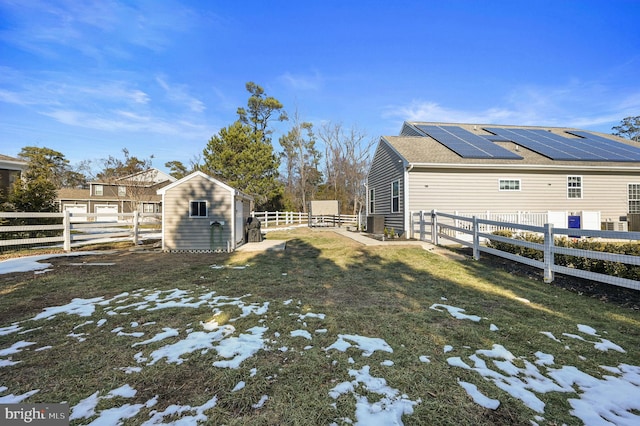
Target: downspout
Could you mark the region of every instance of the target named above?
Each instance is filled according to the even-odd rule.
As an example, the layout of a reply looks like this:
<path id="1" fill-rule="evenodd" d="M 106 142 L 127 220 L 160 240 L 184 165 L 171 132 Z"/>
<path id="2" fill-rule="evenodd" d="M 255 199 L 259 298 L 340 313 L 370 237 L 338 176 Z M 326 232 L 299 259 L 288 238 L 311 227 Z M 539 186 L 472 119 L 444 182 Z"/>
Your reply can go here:
<path id="1" fill-rule="evenodd" d="M 236 240 L 235 236 L 236 230 L 236 199 L 237 191 L 234 190 L 231 199 L 232 203 L 231 214 L 231 222 L 230 226 L 231 234 L 231 242 L 230 251 L 235 251 L 236 245 Z"/>
<path id="2" fill-rule="evenodd" d="M 403 227 L 405 231 L 405 238 L 412 238 L 413 230 L 409 228 L 411 228 L 411 221 L 409 205 L 409 174 L 415 165 L 409 163 L 409 166 L 405 168 L 404 177 L 404 222 Z"/>

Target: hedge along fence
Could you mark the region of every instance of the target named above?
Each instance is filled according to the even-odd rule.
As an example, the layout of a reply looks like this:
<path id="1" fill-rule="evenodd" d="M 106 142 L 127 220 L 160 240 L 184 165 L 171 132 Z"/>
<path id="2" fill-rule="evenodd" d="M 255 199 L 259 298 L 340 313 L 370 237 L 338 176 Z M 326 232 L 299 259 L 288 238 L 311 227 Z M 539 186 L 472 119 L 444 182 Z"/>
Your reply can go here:
<path id="1" fill-rule="evenodd" d="M 481 251 L 542 269 L 545 282 L 553 282 L 555 272 L 637 290 L 640 290 L 640 247 L 636 241 L 640 240 L 640 232 L 601 231 L 570 228 L 554 228 L 552 224 L 545 224 L 543 227 L 467 217 L 434 211 L 429 214 L 420 211 L 420 238 L 438 245 L 440 239 L 446 239 L 473 249 L 473 258 L 479 260 Z M 492 233 L 485 230 L 492 228 L 499 230 Z M 631 241 L 623 244 L 614 241 Z"/>
<path id="2" fill-rule="evenodd" d="M 560 266 L 587 271 L 600 274 L 640 281 L 640 266 L 623 263 L 618 261 L 564 254 L 554 253 L 554 264 Z M 640 256 L 640 244 L 627 242 L 627 243 L 586 240 L 573 240 L 563 237 L 554 239 L 554 246 L 601 253 L 605 254 L 616 254 L 630 256 Z M 508 253 L 544 262 L 544 251 L 527 246 L 523 246 L 496 240 L 489 240 L 486 246 Z M 541 245 L 545 242 L 543 236 L 531 233 L 515 235 L 513 231 L 507 230 L 493 232 L 494 235 Z"/>

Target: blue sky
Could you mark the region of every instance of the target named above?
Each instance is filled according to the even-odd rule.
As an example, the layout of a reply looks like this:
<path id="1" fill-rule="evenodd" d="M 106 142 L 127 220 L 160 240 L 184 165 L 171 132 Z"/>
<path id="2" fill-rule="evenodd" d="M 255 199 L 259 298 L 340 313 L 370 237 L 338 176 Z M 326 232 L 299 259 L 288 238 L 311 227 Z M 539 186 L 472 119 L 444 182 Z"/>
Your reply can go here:
<path id="1" fill-rule="evenodd" d="M 327 121 L 361 129 L 371 138 L 398 134 L 403 120 L 570 126 L 609 133 L 624 117 L 640 115 L 640 0 L 469 1 L 230 1 L 0 0 L 0 153 L 15 156 L 23 146 L 49 147 L 61 152 L 73 163 L 122 155 L 123 147 L 139 158 L 154 156 L 153 165 L 163 170 L 166 161 L 179 160 L 186 164 L 202 151 L 210 137 L 237 119 L 236 109 L 247 104 L 246 82 L 254 81 L 283 103 L 290 116 L 297 110 L 300 118 L 318 127 Z M 291 126 L 291 122 L 276 125 L 273 144 Z"/>

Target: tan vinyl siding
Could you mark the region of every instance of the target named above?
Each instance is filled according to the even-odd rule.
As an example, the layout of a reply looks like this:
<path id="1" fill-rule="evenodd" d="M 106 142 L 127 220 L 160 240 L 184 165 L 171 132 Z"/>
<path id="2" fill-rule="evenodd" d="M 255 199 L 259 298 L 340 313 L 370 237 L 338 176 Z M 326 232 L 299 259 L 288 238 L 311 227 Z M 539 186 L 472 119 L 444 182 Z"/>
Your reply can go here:
<path id="1" fill-rule="evenodd" d="M 634 175 L 608 172 L 526 171 L 512 171 L 461 170 L 452 168 L 430 171 L 413 171 L 409 174 L 411 199 L 409 209 L 414 211 L 435 209 L 446 212 L 515 211 L 565 211 L 569 212 L 590 211 L 600 211 L 602 220 L 617 220 L 628 212 L 628 183 L 640 183 L 640 170 Z M 567 195 L 567 176 L 582 176 L 582 199 L 570 199 Z M 499 191 L 499 179 L 520 179 L 520 191 Z"/>
<path id="2" fill-rule="evenodd" d="M 396 233 L 402 234 L 404 231 L 403 211 L 404 213 L 404 162 L 383 139 L 379 144 L 374 155 L 374 159 L 367 180 L 368 190 L 374 189 L 375 192 L 374 215 L 385 215 L 385 227 L 389 228 L 393 228 Z M 391 182 L 396 180 L 400 181 L 399 208 L 398 212 L 392 214 L 392 205 Z"/>
<path id="3" fill-rule="evenodd" d="M 164 199 L 164 250 L 227 250 L 227 240 L 231 245 L 233 220 L 231 208 L 232 204 L 232 194 L 225 188 L 214 184 L 204 178 L 197 176 L 165 192 Z M 208 217 L 189 217 L 189 208 L 191 200 L 207 200 Z M 213 237 L 214 248 L 212 246 L 211 229 L 210 222 L 214 221 L 225 222 L 221 229 L 215 229 Z"/>

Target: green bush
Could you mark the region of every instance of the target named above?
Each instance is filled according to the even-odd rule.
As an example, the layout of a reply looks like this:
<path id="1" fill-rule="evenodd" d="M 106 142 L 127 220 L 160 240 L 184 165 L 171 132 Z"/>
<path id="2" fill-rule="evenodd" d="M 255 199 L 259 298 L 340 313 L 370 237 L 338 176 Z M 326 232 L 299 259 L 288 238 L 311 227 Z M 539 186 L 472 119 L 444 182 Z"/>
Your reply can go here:
<path id="1" fill-rule="evenodd" d="M 619 277 L 640 281 L 640 266 L 631 265 L 619 262 L 560 254 L 556 254 L 553 262 L 557 265 Z M 633 242 L 625 243 L 605 242 L 586 239 L 573 240 L 563 237 L 554 240 L 555 246 L 616 254 L 640 256 L 640 244 Z M 489 240 L 486 246 L 502 251 L 536 260 L 543 261 L 544 257 L 543 251 L 494 240 Z M 511 230 L 501 230 L 493 233 L 493 235 L 542 244 L 545 240 L 541 235 L 528 233 L 515 235 Z"/>

